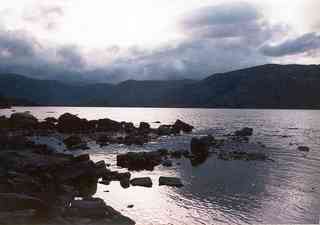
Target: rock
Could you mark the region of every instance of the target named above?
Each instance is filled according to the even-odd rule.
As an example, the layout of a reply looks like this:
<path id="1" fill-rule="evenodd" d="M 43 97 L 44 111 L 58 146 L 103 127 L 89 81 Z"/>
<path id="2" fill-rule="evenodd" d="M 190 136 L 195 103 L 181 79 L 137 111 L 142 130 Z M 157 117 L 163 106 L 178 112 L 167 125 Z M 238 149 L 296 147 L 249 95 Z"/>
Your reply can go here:
<path id="1" fill-rule="evenodd" d="M 99 218 L 103 218 L 107 217 L 107 208 L 105 203 L 102 199 L 96 198 L 88 198 L 90 199 L 80 200 L 74 200 L 72 201 L 69 209 L 68 210 L 68 215 L 76 216 L 78 217 L 82 217 L 95 218 L 95 219 Z"/>
<path id="2" fill-rule="evenodd" d="M 131 175 L 130 172 L 119 173 L 121 172 L 107 170 L 107 172 L 101 177 L 103 178 L 102 183 L 108 185 L 109 185 L 111 181 L 120 181 L 120 185 L 124 188 L 128 188 L 130 185 L 130 179 Z"/>
<path id="3" fill-rule="evenodd" d="M 39 211 L 45 211 L 49 208 L 47 204 L 43 201 L 37 198 L 22 194 L 12 193 L 0 193 L 0 211 L 12 211 L 30 209 L 35 209 Z"/>
<path id="4" fill-rule="evenodd" d="M 161 164 L 166 167 L 171 167 L 173 165 L 171 160 L 167 159 L 166 160 L 162 160 L 162 163 Z"/>
<path id="5" fill-rule="evenodd" d="M 299 146 L 298 149 L 299 151 L 308 152 L 310 151 L 310 148 L 306 146 Z"/>
<path id="6" fill-rule="evenodd" d="M 131 204 L 126 207 L 128 208 L 133 208 L 134 206 L 135 205 Z"/>
<path id="7" fill-rule="evenodd" d="M 140 178 L 135 178 L 130 180 L 130 184 L 134 186 L 152 187 L 152 182 L 151 178 L 147 177 L 142 177 Z"/>
<path id="8" fill-rule="evenodd" d="M 112 132 L 116 132 L 120 131 L 122 127 L 121 123 L 110 119 L 99 119 L 97 122 L 97 131 L 108 132 L 108 131 Z"/>
<path id="9" fill-rule="evenodd" d="M 182 157 L 182 153 L 184 152 L 178 150 L 176 151 L 174 151 L 170 152 L 171 157 L 174 158 L 180 159 Z"/>
<path id="10" fill-rule="evenodd" d="M 123 122 L 125 121 L 121 122 L 121 126 L 123 130 L 127 133 L 131 133 L 135 131 L 137 129 L 133 126 L 135 125 L 131 122 Z"/>
<path id="11" fill-rule="evenodd" d="M 75 135 L 71 136 L 63 140 L 63 143 L 66 145 L 67 149 L 72 150 L 80 149 L 83 150 L 89 149 L 88 148 L 85 142 L 83 142 L 81 138 L 78 136 Z"/>
<path id="12" fill-rule="evenodd" d="M 170 125 L 160 125 L 157 130 L 157 133 L 162 136 L 166 135 L 167 136 L 172 134 L 172 126 Z"/>
<path id="13" fill-rule="evenodd" d="M 140 122 L 139 129 L 140 131 L 144 131 L 149 132 L 150 126 L 150 124 L 145 122 Z"/>
<path id="14" fill-rule="evenodd" d="M 30 141 L 29 139 L 24 136 L 19 135 L 17 136 L 0 135 L 0 146 L 3 151 L 3 149 L 18 150 L 28 149 L 35 147 L 35 146 L 34 142 Z"/>
<path id="15" fill-rule="evenodd" d="M 80 119 L 78 116 L 69 113 L 65 113 L 58 118 L 58 122 L 57 126 L 59 131 L 65 133 L 80 132 L 78 131 L 86 130 L 87 128 L 87 123 L 89 123 L 85 120 Z"/>
<path id="16" fill-rule="evenodd" d="M 167 156 L 169 153 L 170 152 L 166 149 L 158 149 L 157 152 L 162 156 Z"/>
<path id="17" fill-rule="evenodd" d="M 48 117 L 43 120 L 49 123 L 54 124 L 58 123 L 58 119 L 57 119 L 53 117 Z"/>
<path id="18" fill-rule="evenodd" d="M 246 127 L 244 128 L 240 129 L 242 130 L 237 130 L 235 133 L 236 136 L 240 136 L 245 137 L 254 135 L 253 134 L 253 128 Z"/>
<path id="19" fill-rule="evenodd" d="M 36 118 L 28 112 L 25 112 L 21 113 L 13 113 L 10 118 L 10 122 L 12 127 L 17 128 L 33 128 L 37 125 L 38 121 L 38 119 Z"/>
<path id="20" fill-rule="evenodd" d="M 99 169 L 100 168 L 106 169 L 104 168 L 106 168 L 106 164 L 104 160 L 101 160 L 95 163 L 95 167 Z"/>
<path id="21" fill-rule="evenodd" d="M 190 144 L 191 146 L 191 152 L 194 156 L 204 158 L 202 157 L 207 157 L 209 153 L 209 146 L 206 140 L 202 139 L 194 138 L 193 137 Z"/>
<path id="22" fill-rule="evenodd" d="M 149 170 L 153 170 L 153 168 L 161 163 L 162 156 L 161 156 L 159 152 L 128 152 L 128 153 L 117 155 L 117 166 L 124 167 L 122 168 L 127 168 L 130 170 L 145 170 L 143 169 Z"/>
<path id="23" fill-rule="evenodd" d="M 216 143 L 215 138 L 211 135 L 206 135 L 208 136 L 201 137 L 200 140 L 202 142 L 209 146 L 215 145 Z"/>
<path id="24" fill-rule="evenodd" d="M 100 147 L 106 146 L 109 145 L 110 142 L 112 142 L 109 136 L 107 135 L 101 135 L 97 138 L 96 143 L 100 145 Z"/>
<path id="25" fill-rule="evenodd" d="M 142 145 L 148 142 L 149 141 L 149 137 L 146 135 L 142 135 L 144 134 L 140 135 L 130 134 L 126 136 L 123 141 L 120 141 L 120 143 L 123 142 L 123 144 L 130 145 L 134 145 L 132 144 L 138 145 Z"/>
<path id="26" fill-rule="evenodd" d="M 159 176 L 159 186 L 165 185 L 170 186 L 178 187 L 182 187 L 183 185 L 180 179 L 175 177 L 165 177 L 161 176 L 160 178 Z"/>
<path id="27" fill-rule="evenodd" d="M 172 128 L 174 133 L 180 133 L 182 131 L 186 133 L 190 133 L 194 128 L 194 127 L 178 119 L 174 124 Z"/>
<path id="28" fill-rule="evenodd" d="M 77 156 L 73 158 L 73 161 L 79 162 L 82 161 L 89 161 L 90 159 L 90 158 L 89 154 L 84 154 Z"/>

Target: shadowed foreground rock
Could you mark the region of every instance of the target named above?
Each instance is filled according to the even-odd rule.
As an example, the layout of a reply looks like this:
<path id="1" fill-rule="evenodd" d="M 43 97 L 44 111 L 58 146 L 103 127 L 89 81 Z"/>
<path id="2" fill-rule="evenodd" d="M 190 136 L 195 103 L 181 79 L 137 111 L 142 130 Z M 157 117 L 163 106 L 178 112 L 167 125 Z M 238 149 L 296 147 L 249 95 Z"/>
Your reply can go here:
<path id="1" fill-rule="evenodd" d="M 0 151 L 0 211 L 1 224 L 40 224 L 44 225 L 55 224 L 127 224 L 134 224 L 134 222 L 113 209 L 109 206 L 101 199 L 95 199 L 90 197 L 96 193 L 98 179 L 110 173 L 103 161 L 95 163 L 91 161 L 89 155 L 81 155 L 76 157 L 69 155 L 59 153 L 40 151 L 37 149 L 28 149 L 20 150 L 4 150 Z M 75 200 L 76 197 L 82 197 L 84 200 Z M 89 223 L 82 223 L 85 219 Z M 126 176 L 127 182 L 129 182 L 128 176 Z"/>

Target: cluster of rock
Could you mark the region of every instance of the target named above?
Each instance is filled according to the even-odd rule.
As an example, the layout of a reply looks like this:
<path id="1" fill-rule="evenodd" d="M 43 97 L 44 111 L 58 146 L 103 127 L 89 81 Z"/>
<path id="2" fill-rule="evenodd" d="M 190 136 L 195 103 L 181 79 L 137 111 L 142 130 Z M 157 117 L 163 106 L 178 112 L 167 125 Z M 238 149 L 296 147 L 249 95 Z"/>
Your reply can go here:
<path id="1" fill-rule="evenodd" d="M 190 160 L 191 164 L 195 166 L 199 165 L 206 161 L 210 154 L 217 154 L 217 159 L 226 160 L 246 160 L 248 161 L 253 160 L 264 161 L 268 159 L 268 157 L 265 153 L 259 152 L 231 151 L 226 151 L 223 149 L 219 149 L 228 141 L 233 141 L 242 142 L 244 137 L 248 138 L 248 136 L 251 136 L 253 132 L 253 128 L 243 128 L 242 130 L 238 131 L 227 140 L 223 139 L 217 139 L 210 135 L 204 136 L 199 138 L 195 137 L 191 139 L 190 146 L 190 151 L 186 150 L 180 151 L 169 151 L 166 149 L 160 149 L 156 151 L 146 152 L 145 151 L 139 152 L 129 152 L 122 154 L 117 155 L 117 166 L 131 170 L 153 170 L 155 166 L 162 165 L 168 167 L 172 166 L 173 164 L 171 159 L 184 157 Z"/>
<path id="2" fill-rule="evenodd" d="M 49 117 L 40 122 L 39 120 L 28 112 L 23 113 L 13 113 L 8 119 L 4 116 L 0 117 L 0 129 L 19 130 L 25 131 L 28 133 L 39 133 L 43 135 L 55 132 L 59 132 L 65 134 L 73 134 L 73 136 L 64 141 L 68 149 L 72 150 L 78 148 L 83 149 L 87 148 L 85 144 L 76 134 L 89 134 L 95 138 L 96 142 L 102 146 L 110 144 L 142 145 L 150 141 L 152 137 L 164 135 L 176 135 L 182 132 L 188 133 L 193 130 L 194 127 L 178 119 L 173 125 L 161 125 L 157 129 L 151 128 L 150 124 L 145 122 L 140 123 L 139 127 L 135 127 L 133 123 L 129 122 L 118 122 L 107 118 L 103 119 L 93 120 L 82 119 L 75 115 L 68 113 L 63 114 L 59 118 Z"/>
<path id="3" fill-rule="evenodd" d="M 108 171 L 104 163 L 100 162 L 95 163 L 89 159 L 89 155 L 81 155 L 77 157 L 49 151 L 45 151 L 44 147 L 40 150 L 39 146 L 28 144 L 28 149 L 10 150 L 12 146 L 8 143 L 7 147 L 0 151 L 0 215 L 7 215 L 6 219 L 2 219 L 2 224 L 19 224 L 19 213 L 22 214 L 24 224 L 34 224 L 36 220 L 42 220 L 43 224 L 74 224 L 74 222 L 79 222 L 79 218 L 85 218 L 92 224 L 100 224 L 112 221 L 121 221 L 125 224 L 134 224 L 134 221 L 122 215 L 118 212 L 105 204 L 104 200 L 90 197 L 96 192 L 98 179 L 105 176 Z M 82 199 L 76 199 L 76 197 L 82 197 Z"/>

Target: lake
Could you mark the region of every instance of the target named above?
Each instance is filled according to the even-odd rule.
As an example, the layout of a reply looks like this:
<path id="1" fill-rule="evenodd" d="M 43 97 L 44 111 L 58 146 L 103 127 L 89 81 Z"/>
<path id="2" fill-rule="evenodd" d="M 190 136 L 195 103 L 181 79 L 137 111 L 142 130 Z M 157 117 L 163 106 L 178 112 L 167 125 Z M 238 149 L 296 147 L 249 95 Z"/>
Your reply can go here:
<path id="1" fill-rule="evenodd" d="M 259 162 L 255 161 L 223 161 L 211 156 L 205 163 L 193 168 L 189 161 L 184 159 L 174 161 L 174 166 L 170 168 L 159 166 L 153 171 L 133 172 L 132 177 L 150 176 L 154 184 L 152 188 L 134 187 L 123 189 L 118 182 L 113 182 L 108 186 L 99 184 L 95 195 L 104 199 L 108 204 L 135 220 L 139 224 L 149 225 L 154 224 L 232 224 L 255 223 L 319 223 L 320 201 L 320 111 L 314 110 L 260 110 L 238 109 L 207 109 L 129 108 L 48 107 L 15 107 L 11 109 L 0 110 L 2 115 L 9 115 L 14 109 L 18 112 L 30 111 L 34 115 L 40 119 L 51 116 L 57 117 L 66 112 L 76 114 L 80 117 L 90 119 L 109 118 L 114 120 L 132 122 L 138 125 L 140 121 L 148 122 L 155 127 L 159 125 L 154 121 L 159 121 L 163 124 L 173 123 L 177 118 L 194 125 L 194 133 L 175 137 L 164 137 L 140 147 L 136 146 L 110 145 L 101 148 L 94 143 L 90 144 L 91 148 L 90 153 L 93 160 L 104 160 L 111 165 L 112 169 L 124 170 L 116 167 L 115 156 L 119 153 L 129 151 L 156 150 L 160 148 L 177 149 L 188 149 L 191 137 L 209 134 L 219 136 L 229 133 L 246 126 L 254 128 L 254 134 L 250 142 L 260 142 L 266 145 L 265 151 L 274 161 Z M 185 186 L 181 188 L 159 187 L 156 182 L 161 175 L 175 176 L 180 177 Z M 310 147 L 310 152 L 306 153 L 296 150 L 299 145 L 305 145 Z M 134 204 L 134 208 L 127 208 L 129 204 Z"/>

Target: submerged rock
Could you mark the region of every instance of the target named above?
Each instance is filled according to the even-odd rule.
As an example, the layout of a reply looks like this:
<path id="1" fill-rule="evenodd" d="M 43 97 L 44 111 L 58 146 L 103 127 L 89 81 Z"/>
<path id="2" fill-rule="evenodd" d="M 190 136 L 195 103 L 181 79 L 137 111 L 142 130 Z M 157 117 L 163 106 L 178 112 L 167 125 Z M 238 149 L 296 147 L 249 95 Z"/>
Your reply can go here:
<path id="1" fill-rule="evenodd" d="M 180 179 L 175 177 L 165 177 L 161 176 L 160 178 L 159 176 L 159 186 L 165 185 L 170 186 L 178 187 L 182 187 L 183 185 Z"/>
<path id="2" fill-rule="evenodd" d="M 310 151 L 310 148 L 306 146 L 299 146 L 298 149 L 299 151 L 308 152 Z"/>
<path id="3" fill-rule="evenodd" d="M 238 151 L 228 152 L 221 151 L 218 155 L 218 159 L 227 160 L 245 160 L 249 161 L 253 160 L 264 161 L 268 159 L 267 155 L 263 153 L 255 152 L 257 153 L 251 153 Z"/>
<path id="4" fill-rule="evenodd" d="M 152 187 L 152 182 L 151 178 L 147 177 L 142 177 L 140 178 L 135 178 L 130 180 L 130 184 L 134 186 Z"/>
<path id="5" fill-rule="evenodd" d="M 254 135 L 253 134 L 253 128 L 245 127 L 240 130 L 237 130 L 235 133 L 236 136 L 240 136 L 245 137 Z"/>
<path id="6" fill-rule="evenodd" d="M 171 160 L 167 159 L 164 160 L 163 159 L 161 164 L 166 167 L 171 167 L 173 165 Z"/>

